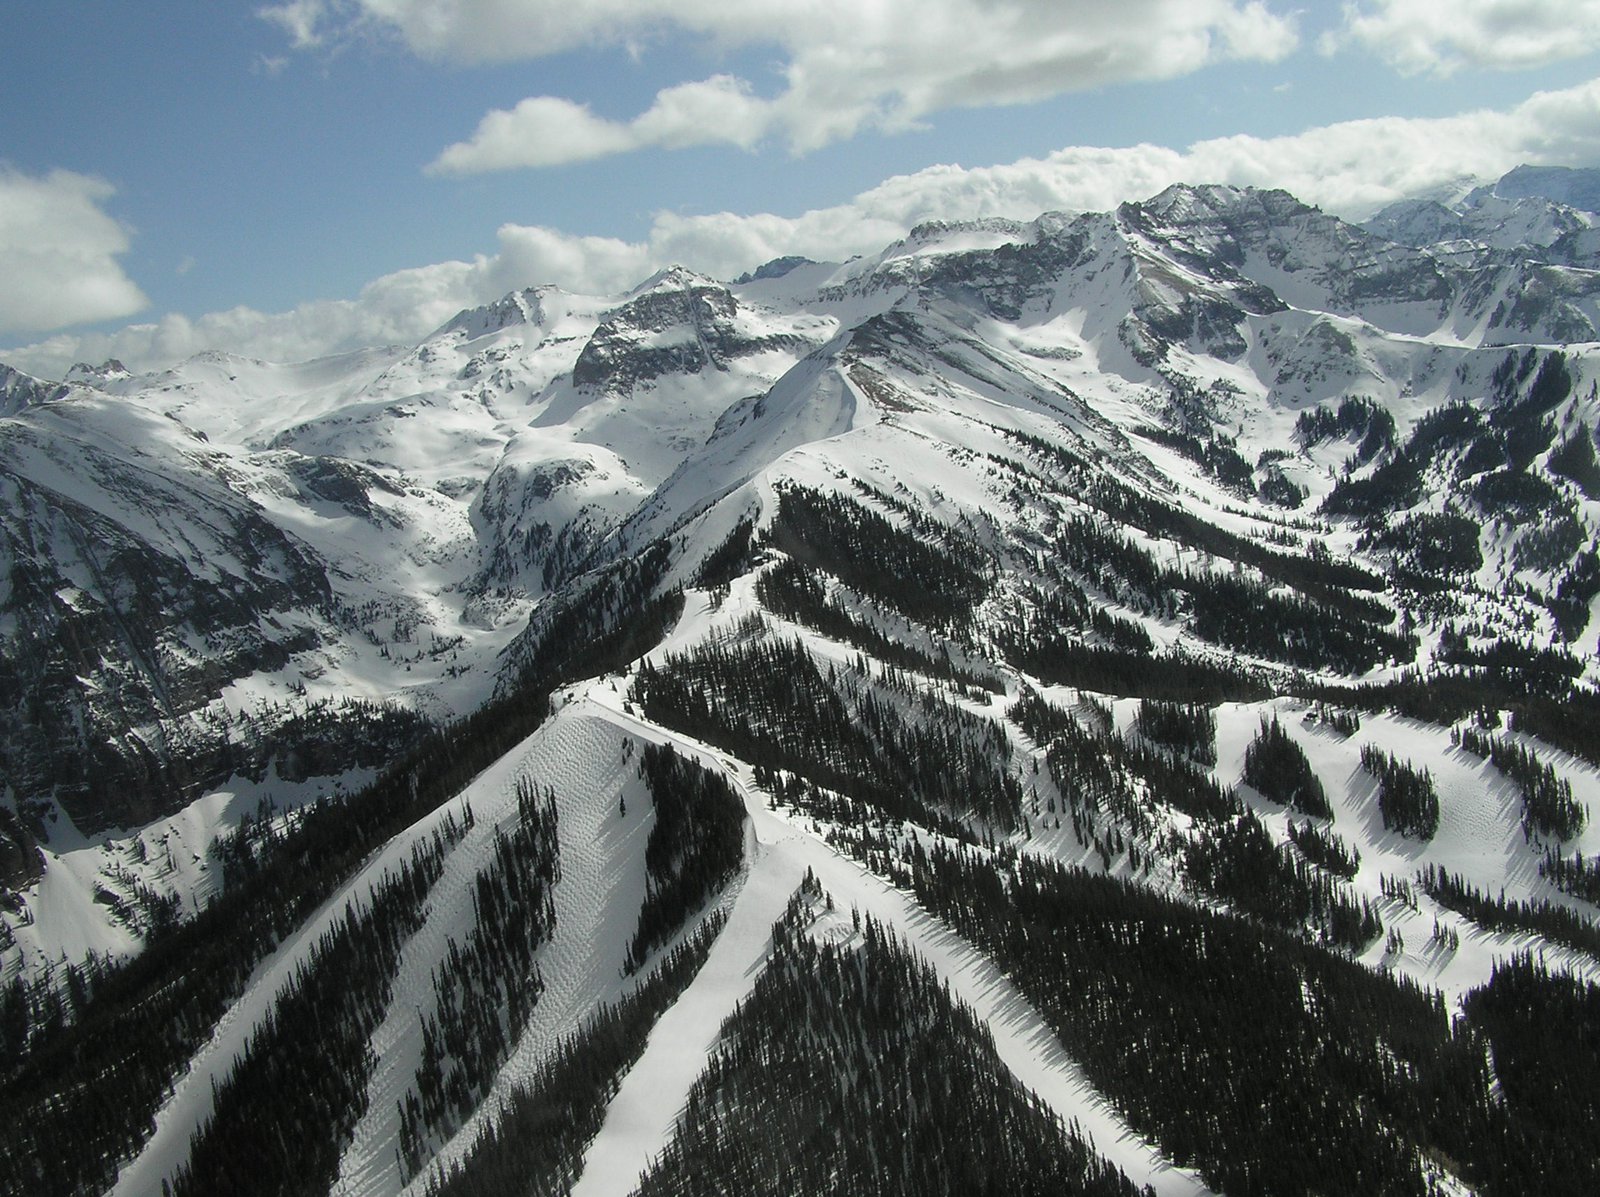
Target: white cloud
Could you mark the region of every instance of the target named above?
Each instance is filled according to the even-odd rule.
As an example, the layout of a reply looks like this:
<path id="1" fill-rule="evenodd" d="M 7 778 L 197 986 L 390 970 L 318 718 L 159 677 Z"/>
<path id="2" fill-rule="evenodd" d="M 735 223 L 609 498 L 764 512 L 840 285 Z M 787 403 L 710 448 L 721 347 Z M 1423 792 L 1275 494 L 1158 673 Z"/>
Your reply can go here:
<path id="1" fill-rule="evenodd" d="M 517 287 L 551 283 L 571 292 L 604 295 L 626 291 L 663 264 L 654 245 L 629 242 L 615 238 L 574 235 L 539 226 L 507 225 L 498 231 L 499 252 L 492 258 L 480 259 L 481 277 L 477 280 L 485 298 L 496 298 Z"/>
<path id="2" fill-rule="evenodd" d="M 1324 49 L 1333 50 L 1349 44 L 1360 45 L 1405 73 L 1446 75 L 1464 66 L 1503 69 L 1531 68 L 1588 54 L 1600 47 L 1600 0 L 1376 0 L 1345 6 L 1345 28 L 1324 37 Z"/>
<path id="3" fill-rule="evenodd" d="M 1429 119 L 1390 118 L 1334 124 L 1275 139 L 1238 136 L 1201 141 L 1183 150 L 1151 145 L 1124 148 L 1068 147 L 1043 158 L 973 169 L 948 164 L 889 179 L 842 204 L 790 216 L 768 213 L 685 216 L 660 212 L 639 241 L 569 234 L 544 227 L 503 225 L 493 254 L 397 272 L 372 282 L 353 300 L 317 301 L 277 315 L 238 309 L 190 321 L 178 315 L 106 335 L 61 336 L 18 350 L 0 351 L 0 359 L 47 377 L 59 376 L 73 361 L 118 357 L 135 369 L 158 366 L 207 348 L 224 348 L 268 359 L 298 360 L 360 346 L 414 342 L 464 307 L 489 302 L 514 288 L 545 283 L 588 294 L 617 294 L 674 261 L 718 277 L 729 277 L 775 257 L 794 253 L 825 260 L 878 250 L 922 221 L 1000 216 L 1028 219 L 1048 210 L 1099 210 L 1152 195 L 1174 182 L 1211 182 L 1282 188 L 1345 217 L 1360 218 L 1385 203 L 1470 177 L 1495 177 L 1521 162 L 1582 166 L 1600 159 L 1600 83 L 1599 79 L 1564 91 L 1538 93 L 1511 109 Z"/>
<path id="4" fill-rule="evenodd" d="M 135 370 L 160 368 L 208 349 L 222 349 L 266 360 L 292 362 L 356 348 L 417 342 L 463 309 L 489 302 L 513 289 L 548 280 L 573 291 L 607 294 L 625 290 L 650 272 L 650 248 L 613 239 L 569 235 L 546 229 L 506 225 L 499 230 L 496 253 L 476 256 L 471 262 L 453 261 L 400 270 L 366 284 L 355 299 L 313 300 L 285 312 L 265 313 L 243 306 L 194 318 L 175 313 L 107 333 L 60 334 L 26 346 L 0 350 L 0 361 L 45 378 L 59 378 L 76 361 L 98 362 L 114 356 Z"/>
<path id="5" fill-rule="evenodd" d="M 123 271 L 116 258 L 130 248 L 127 230 L 100 206 L 114 195 L 114 188 L 104 180 L 63 170 L 32 176 L 0 164 L 0 333 L 41 332 L 80 323 L 126 317 L 146 307 L 147 299 Z"/>
<path id="6" fill-rule="evenodd" d="M 534 97 L 522 101 L 511 110 L 492 110 L 481 121 L 471 141 L 450 146 L 427 168 L 430 173 L 468 173 L 576 162 L 633 149 L 635 142 L 627 127 L 594 115 L 587 107 L 557 97 Z"/>
<path id="7" fill-rule="evenodd" d="M 332 6 L 321 0 L 289 0 L 289 2 L 264 7 L 258 10 L 258 15 L 263 19 L 278 25 L 289 35 L 291 43 L 295 48 L 308 48 L 318 45 L 323 41 L 319 28 L 333 16 Z"/>
<path id="8" fill-rule="evenodd" d="M 1173 78 L 1225 60 L 1282 58 L 1298 44 L 1293 19 L 1273 13 L 1262 0 L 887 0 L 646 0 L 409 0 L 296 0 L 264 11 L 301 47 L 364 30 L 390 34 L 420 56 L 466 62 L 533 59 L 586 47 L 617 47 L 634 54 L 664 34 L 676 34 L 718 51 L 777 48 L 781 85 L 773 96 L 760 95 L 749 82 L 723 74 L 662 90 L 647 111 L 628 121 L 604 121 L 570 99 L 540 95 L 486 115 L 471 138 L 446 148 L 430 166 L 435 173 L 464 173 L 580 161 L 646 147 L 678 148 L 706 144 L 752 145 L 766 138 L 780 139 L 801 153 L 869 128 L 900 130 L 941 109 L 1020 103 L 1124 81 Z"/>
<path id="9" fill-rule="evenodd" d="M 770 127 L 778 105 L 755 97 L 745 81 L 726 75 L 717 75 L 703 81 L 678 85 L 658 93 L 651 108 L 632 122 L 629 127 L 640 144 L 676 148 L 702 143 L 708 136 L 748 148 L 762 138 Z"/>
<path id="10" fill-rule="evenodd" d="M 776 106 L 752 96 L 745 82 L 726 75 L 662 90 L 650 109 L 629 123 L 616 122 L 595 116 L 588 108 L 556 97 L 527 98 L 510 110 L 495 110 L 484 116 L 470 140 L 447 147 L 426 170 L 433 174 L 465 174 L 525 167 L 539 167 L 582 161 L 648 147 L 679 148 L 716 141 L 748 148 L 764 136 L 772 124 Z"/>
<path id="11" fill-rule="evenodd" d="M 396 272 L 368 284 L 354 300 L 314 300 L 282 313 L 263 313 L 244 306 L 191 319 L 173 312 L 154 322 L 133 325 L 108 333 L 60 334 L 28 346 L 0 352 L 0 360 L 41 377 L 58 378 L 76 361 L 98 362 L 114 356 L 135 370 L 160 368 L 208 349 L 221 349 L 272 361 L 299 361 L 352 348 L 416 342 L 462 308 L 484 302 L 496 260 L 480 258 L 474 263 L 451 262 Z"/>

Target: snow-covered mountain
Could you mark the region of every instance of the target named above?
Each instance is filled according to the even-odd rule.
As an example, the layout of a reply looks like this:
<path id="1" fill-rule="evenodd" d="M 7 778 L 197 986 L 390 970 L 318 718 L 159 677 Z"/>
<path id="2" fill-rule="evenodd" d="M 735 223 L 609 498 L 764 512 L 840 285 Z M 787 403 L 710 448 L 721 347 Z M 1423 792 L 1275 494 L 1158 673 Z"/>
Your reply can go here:
<path id="1" fill-rule="evenodd" d="M 530 289 L 455 317 L 423 342 L 291 366 L 208 353 L 153 376 L 85 365 L 60 384 L 0 373 L 0 690 L 2 1039 L 8 1192 L 346 1192 L 719 1192 L 1590 1192 L 1600 889 L 1600 623 L 1600 279 L 1577 183 L 1514 174 L 1451 205 L 1411 203 L 1357 228 L 1275 191 L 1185 185 L 1113 212 L 923 226 L 870 259 L 774 262 L 728 284 L 671 268 L 619 297 Z"/>
<path id="2" fill-rule="evenodd" d="M 1566 260 L 1577 237 L 1600 221 L 1600 170 L 1519 167 L 1496 181 L 1475 186 L 1456 197 L 1426 197 L 1403 200 L 1385 207 L 1364 223 L 1366 230 L 1408 246 L 1425 247 L 1457 242 L 1516 254 L 1531 248 L 1558 261 Z"/>

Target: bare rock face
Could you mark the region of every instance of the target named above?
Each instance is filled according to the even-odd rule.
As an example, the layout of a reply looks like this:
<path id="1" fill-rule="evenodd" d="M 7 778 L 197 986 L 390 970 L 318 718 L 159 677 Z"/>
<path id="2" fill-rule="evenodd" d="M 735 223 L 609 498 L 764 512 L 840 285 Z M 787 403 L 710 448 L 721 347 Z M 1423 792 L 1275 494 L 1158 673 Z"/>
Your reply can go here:
<path id="1" fill-rule="evenodd" d="M 25 888 L 43 876 L 44 861 L 35 839 L 18 816 L 0 806 L 0 902 L 4 901 L 5 895 Z"/>
<path id="2" fill-rule="evenodd" d="M 735 359 L 766 350 L 789 348 L 797 343 L 791 338 L 754 333 L 743 324 L 738 300 L 725 286 L 676 267 L 661 274 L 603 320 L 580 354 L 571 376 L 575 386 L 625 390 L 668 374 L 696 374 L 706 370 L 723 370 Z"/>
<path id="3" fill-rule="evenodd" d="M 68 395 L 0 422 L 0 628 L 0 768 L 22 811 L 57 802 L 81 832 L 136 826 L 173 811 L 234 774 L 260 773 L 267 761 L 283 755 L 270 741 L 289 709 L 245 712 L 215 706 L 218 695 L 239 680 L 283 670 L 294 657 L 330 642 L 342 617 L 319 554 L 272 519 L 221 457 L 202 453 L 157 457 L 148 421 L 126 420 L 115 399 Z M 288 474 L 316 502 L 360 509 L 372 474 L 351 463 L 298 459 Z M 122 445 L 104 435 L 111 428 L 133 442 Z M 248 713 L 257 726 L 236 725 L 235 717 Z"/>
<path id="4" fill-rule="evenodd" d="M 68 396 L 73 388 L 67 383 L 52 383 L 37 379 L 0 362 L 0 416 L 13 415 L 30 408 Z"/>

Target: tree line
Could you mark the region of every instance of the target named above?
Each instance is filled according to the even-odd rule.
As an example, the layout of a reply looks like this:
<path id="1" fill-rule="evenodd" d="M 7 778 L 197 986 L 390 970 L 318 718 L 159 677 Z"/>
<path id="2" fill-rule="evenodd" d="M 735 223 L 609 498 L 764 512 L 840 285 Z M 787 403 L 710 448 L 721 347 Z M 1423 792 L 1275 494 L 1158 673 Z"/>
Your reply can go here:
<path id="1" fill-rule="evenodd" d="M 655 816 L 645 849 L 646 893 L 641 906 L 637 928 L 627 953 L 626 970 L 632 973 L 673 936 L 729 883 L 744 861 L 745 804 L 726 777 L 680 755 L 668 746 L 651 744 L 641 754 L 640 771 L 651 793 Z"/>
<path id="2" fill-rule="evenodd" d="M 869 803 L 889 816 L 935 826 L 971 815 L 1006 831 L 1021 825 L 1021 784 L 1008 769 L 1010 747 L 1002 727 L 927 691 L 907 709 L 902 696 L 881 693 L 864 673 L 830 664 L 825 673 L 800 641 L 764 638 L 757 641 L 700 645 L 686 654 L 670 654 L 658 665 L 647 661 L 636 674 L 632 695 L 650 719 L 731 750 L 753 765 L 802 773 L 823 786 Z"/>
<path id="3" fill-rule="evenodd" d="M 448 1167 L 436 1166 L 425 1183 L 425 1197 L 565 1197 L 581 1172 L 585 1149 L 601 1128 L 607 1107 L 623 1076 L 642 1055 L 653 1026 L 696 977 L 725 921 L 716 911 L 692 935 L 665 955 L 648 977 L 629 994 L 594 1013 L 537 1066 L 531 1079 L 514 1087 L 510 1096 L 474 1136 L 466 1156 Z"/>
<path id="4" fill-rule="evenodd" d="M 434 1010 L 422 1018 L 423 1047 L 413 1084 L 399 1103 L 401 1174 L 408 1180 L 419 1171 L 434 1146 L 445 1141 L 478 1106 L 521 1033 L 545 986 L 534 955 L 556 930 L 553 890 L 561 875 L 556 797 L 547 787 L 541 795 L 531 777 L 516 778 L 517 817 L 510 833 L 496 827 L 488 866 L 472 880 L 473 923 L 463 946 L 450 937 L 442 966 L 432 971 Z"/>
<path id="5" fill-rule="evenodd" d="M 213 1083 L 213 1110 L 193 1137 L 187 1159 L 163 1187 L 163 1197 L 221 1194 L 325 1194 L 337 1178 L 340 1155 L 367 1106 L 367 1085 L 376 1061 L 369 1040 L 386 1013 L 403 945 L 425 920 L 427 895 L 442 872 L 447 846 L 438 832 L 413 846 L 410 861 L 372 886 L 366 906 L 348 903 L 341 918 L 319 938 L 313 951 L 296 969 L 223 1081 Z"/>
<path id="6" fill-rule="evenodd" d="M 247 983 L 257 964 L 354 873 L 377 847 L 454 797 L 481 771 L 531 734 L 549 714 L 549 695 L 559 684 L 621 667 L 653 645 L 681 610 L 681 593 L 655 594 L 669 562 L 667 547 L 660 542 L 620 568 L 599 571 L 578 587 L 582 599 L 550 602 L 521 647 L 518 680 L 473 714 L 427 734 L 361 791 L 322 800 L 303 810 L 283 836 L 270 837 L 204 910 L 148 942 L 141 955 L 98 971 L 69 1016 L 43 1025 L 29 1023 L 22 1060 L 0 1065 L 0 1150 L 9 1159 L 56 1161 L 49 1170 L 0 1169 L 0 1195 L 60 1197 L 102 1191 L 113 1181 L 120 1161 L 131 1157 L 153 1132 L 155 1111 L 173 1090 L 176 1078 Z"/>
<path id="7" fill-rule="evenodd" d="M 640 1183 L 640 1197 L 708 1197 L 735 1192 L 862 1193 L 911 1197 L 977 1194 L 1083 1194 L 1087 1197 L 1137 1197 L 1135 1187 L 1016 1080 L 997 1056 L 991 1034 L 921 958 L 875 921 L 856 916 L 860 937 L 844 944 L 816 942 L 807 932 L 811 918 L 832 904 L 810 877 L 773 930 L 773 949 L 767 966 L 725 1026 L 718 1045 L 693 1088 L 671 1143 Z"/>
<path id="8" fill-rule="evenodd" d="M 1452 731 L 1452 739 L 1464 750 L 1487 760 L 1500 772 L 1513 780 L 1519 788 L 1523 806 L 1524 830 L 1565 840 L 1573 839 L 1586 825 L 1587 811 L 1574 797 L 1570 781 L 1561 777 L 1531 749 L 1502 737 L 1497 737 L 1469 724 Z"/>

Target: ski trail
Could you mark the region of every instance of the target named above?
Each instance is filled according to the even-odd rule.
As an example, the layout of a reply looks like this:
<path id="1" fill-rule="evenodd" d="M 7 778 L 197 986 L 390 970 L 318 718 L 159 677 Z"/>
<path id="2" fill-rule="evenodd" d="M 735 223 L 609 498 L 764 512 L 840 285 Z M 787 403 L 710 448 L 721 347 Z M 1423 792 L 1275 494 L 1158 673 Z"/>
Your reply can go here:
<path id="1" fill-rule="evenodd" d="M 447 803 L 389 841 L 344 885 L 258 966 L 240 999 L 222 1016 L 205 1046 L 194 1057 L 186 1071 L 175 1078 L 173 1094 L 156 1113 L 154 1133 L 138 1154 L 124 1165 L 111 1192 L 115 1197 L 141 1197 L 161 1191 L 162 1185 L 188 1158 L 191 1139 L 213 1113 L 213 1086 L 222 1084 L 232 1072 L 236 1059 L 244 1054 L 251 1037 L 297 969 L 309 959 L 322 935 L 342 917 L 347 903 L 354 901 L 365 907 L 369 888 L 388 870 L 401 868 L 409 860 L 412 845 L 427 838 L 452 810 L 459 821 L 461 809 L 458 798 Z M 520 752 L 515 751 L 491 766 L 476 785 L 509 785 Z M 454 850 L 447 855 L 447 871 L 455 866 Z M 430 894 L 430 901 L 437 899 L 437 887 Z"/>
<path id="2" fill-rule="evenodd" d="M 679 1113 L 725 1022 L 765 966 L 771 929 L 803 875 L 789 859 L 767 859 L 761 845 L 755 844 L 749 874 L 707 959 L 688 990 L 662 1016 L 650 1033 L 643 1056 L 626 1075 L 607 1109 L 601 1129 L 586 1151 L 583 1170 L 571 1197 L 632 1193 L 641 1175 L 671 1135 Z"/>
<path id="3" fill-rule="evenodd" d="M 522 764 L 539 787 L 552 786 L 557 798 L 561 877 L 554 889 L 555 933 L 536 955 L 545 988 L 484 1101 L 436 1156 L 435 1163 L 447 1167 L 465 1157 L 476 1134 L 516 1089 L 531 1083 L 540 1065 L 593 1011 L 632 989 L 638 980 L 623 978 L 622 968 L 644 895 L 644 847 L 655 816 L 647 791 L 636 775 L 636 758 L 623 759 L 623 745 L 629 738 L 618 727 L 567 708 L 535 734 Z M 393 1160 L 393 1141 L 368 1149 L 378 1178 L 359 1191 L 366 1197 L 400 1191 Z M 403 1191 L 419 1193 L 435 1165 L 430 1163 Z M 398 1136 L 398 1121 L 391 1098 L 387 1106 L 392 1136 Z M 628 815 L 619 814 L 618 795 L 627 798 Z M 432 997 L 425 967 L 421 978 Z"/>
<path id="4" fill-rule="evenodd" d="M 809 867 L 840 905 L 853 905 L 889 926 L 932 965 L 951 990 L 990 1027 L 1001 1061 L 1064 1121 L 1076 1121 L 1098 1151 L 1140 1185 L 1150 1185 L 1160 1197 L 1205 1197 L 1213 1192 L 1194 1171 L 1178 1167 L 1133 1131 L 1089 1081 L 1034 1006 L 991 960 L 922 909 L 914 899 L 815 838 L 783 814 L 768 810 L 740 767 L 716 749 L 623 712 L 614 693 L 591 687 L 583 696 L 584 705 L 641 738 L 664 743 L 729 775 L 745 800 L 755 842 L 746 883 L 704 969 L 653 1031 L 643 1056 L 625 1078 L 587 1155 L 573 1197 L 622 1197 L 635 1189 L 640 1177 L 673 1136 L 678 1116 L 726 1017 L 752 986 L 766 962 L 771 927 Z"/>

